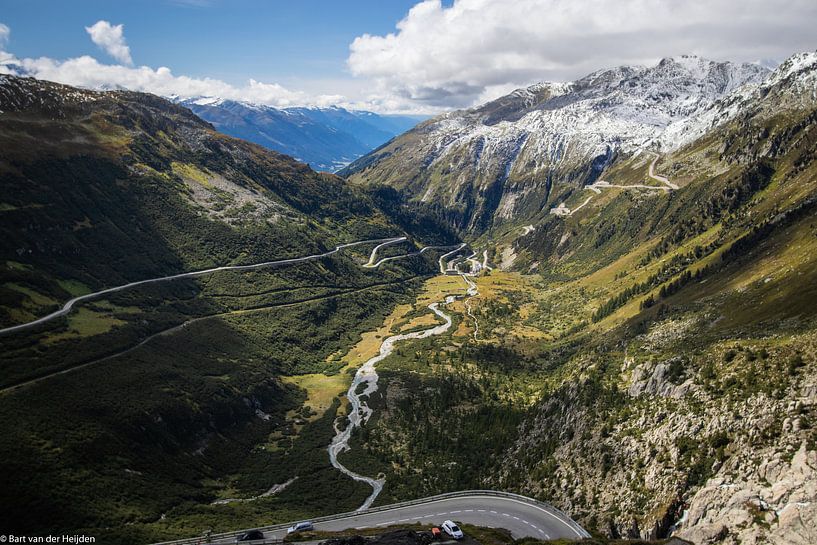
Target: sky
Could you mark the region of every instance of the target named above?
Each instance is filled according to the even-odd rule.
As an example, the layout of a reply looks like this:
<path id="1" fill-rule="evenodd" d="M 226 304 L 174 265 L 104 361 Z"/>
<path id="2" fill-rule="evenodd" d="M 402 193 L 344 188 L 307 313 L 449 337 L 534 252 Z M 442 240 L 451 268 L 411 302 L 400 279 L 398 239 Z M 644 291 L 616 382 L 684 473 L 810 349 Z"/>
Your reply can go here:
<path id="1" fill-rule="evenodd" d="M 0 0 L 0 73 L 22 74 L 89 88 L 124 88 L 185 97 L 206 95 L 262 103 L 278 107 L 336 105 L 385 113 L 433 113 L 476 105 L 539 81 L 569 81 L 599 69 L 625 64 L 650 65 L 667 56 L 694 53 L 711 59 L 776 64 L 796 52 L 817 50 L 817 3 L 813 0 L 321 0 L 173 0 L 89 1 Z"/>

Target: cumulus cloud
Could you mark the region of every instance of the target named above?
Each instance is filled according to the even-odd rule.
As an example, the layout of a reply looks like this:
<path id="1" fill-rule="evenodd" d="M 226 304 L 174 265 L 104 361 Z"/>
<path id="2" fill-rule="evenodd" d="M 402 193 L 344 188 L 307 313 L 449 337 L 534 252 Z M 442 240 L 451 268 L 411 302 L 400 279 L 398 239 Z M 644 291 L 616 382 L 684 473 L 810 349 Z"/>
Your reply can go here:
<path id="1" fill-rule="evenodd" d="M 650 64 L 665 56 L 689 53 L 720 60 L 754 61 L 761 59 L 782 60 L 794 52 L 815 49 L 813 26 L 817 19 L 817 4 L 812 0 L 787 0 L 780 2 L 745 0 L 737 5 L 733 0 L 687 0 L 681 3 L 664 0 L 518 0 L 457 0 L 448 8 L 438 0 L 426 0 L 416 4 L 397 25 L 395 32 L 384 35 L 363 34 L 352 42 L 347 63 L 353 74 L 374 79 L 381 102 L 403 103 L 407 101 L 438 108 L 470 106 L 476 101 L 497 97 L 512 87 L 540 81 L 571 80 L 601 68 L 625 64 Z"/>
<path id="2" fill-rule="evenodd" d="M 124 35 L 124 29 L 123 24 L 113 25 L 109 22 L 104 20 L 100 20 L 93 25 L 85 28 L 92 41 L 109 55 L 121 63 L 133 65 L 129 46 L 127 44 Z"/>
<path id="3" fill-rule="evenodd" d="M 276 83 L 267 83 L 251 79 L 244 85 L 238 86 L 214 78 L 195 78 L 183 75 L 176 75 L 167 67 L 152 68 L 147 66 L 139 67 L 105 64 L 90 56 L 84 56 L 60 60 L 45 57 L 33 58 L 18 58 L 13 54 L 0 49 L 0 74 L 8 74 L 26 76 L 92 89 L 125 89 L 148 92 L 163 96 L 175 96 L 186 98 L 205 96 L 252 102 L 277 107 L 342 105 L 348 107 L 359 107 L 341 95 L 312 95 L 302 92 L 290 90 Z"/>

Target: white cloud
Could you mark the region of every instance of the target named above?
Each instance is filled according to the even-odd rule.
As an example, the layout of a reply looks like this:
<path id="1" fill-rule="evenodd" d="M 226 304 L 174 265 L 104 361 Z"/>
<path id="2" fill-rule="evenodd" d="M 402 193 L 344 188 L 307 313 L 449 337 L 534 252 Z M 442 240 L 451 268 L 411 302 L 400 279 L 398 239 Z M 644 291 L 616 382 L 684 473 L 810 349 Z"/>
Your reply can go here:
<path id="1" fill-rule="evenodd" d="M 10 33 L 10 28 L 6 25 L 0 22 L 0 47 L 5 46 L 9 39 Z"/>
<path id="2" fill-rule="evenodd" d="M 169 67 L 152 68 L 147 66 L 136 67 L 101 63 L 95 58 L 88 56 L 57 60 L 46 57 L 34 58 L 21 58 L 0 49 L 0 73 L 29 76 L 80 87 L 95 89 L 125 89 L 148 92 L 163 96 L 177 95 L 182 98 L 208 96 L 259 103 L 276 107 L 340 105 L 353 108 L 362 106 L 339 95 L 310 95 L 302 92 L 290 90 L 276 83 L 266 83 L 251 79 L 243 86 L 235 86 L 221 80 L 210 78 L 195 78 L 183 75 L 174 75 Z"/>
<path id="3" fill-rule="evenodd" d="M 745 0 L 736 7 L 733 0 L 536 0 L 457 0 L 447 9 L 439 0 L 425 0 L 415 5 L 390 34 L 380 36 L 365 34 L 352 41 L 347 64 L 354 77 L 322 79 L 321 74 L 271 83 L 250 79 L 242 85 L 211 78 L 177 75 L 166 67 L 133 66 L 122 26 L 100 21 L 86 29 L 93 41 L 121 64 L 104 64 L 90 56 L 63 59 L 41 58 L 17 58 L 5 50 L 11 30 L 0 23 L 0 73 L 18 73 L 88 88 L 122 88 L 180 97 L 211 96 L 256 102 L 278 107 L 332 105 L 390 113 L 430 113 L 482 103 L 534 82 L 571 80 L 599 69 L 625 64 L 652 64 L 664 56 L 692 53 L 719 60 L 753 61 L 762 59 L 779 61 L 798 51 L 814 50 L 817 45 L 812 28 L 817 21 L 817 3 L 812 0 Z M 176 0 L 183 3 L 205 3 L 211 0 Z"/>
<path id="4" fill-rule="evenodd" d="M 817 19 L 817 3 L 812 0 L 786 0 L 782 3 L 765 0 L 687 0 L 681 3 L 664 0 L 457 0 L 446 9 L 439 0 L 426 0 L 415 5 L 397 25 L 396 32 L 381 36 L 364 34 L 353 41 L 347 63 L 353 75 L 375 79 L 380 102 L 409 103 L 434 107 L 460 107 L 498 96 L 507 89 L 540 81 L 574 79 L 601 68 L 625 64 L 650 64 L 665 56 L 692 53 L 715 59 L 746 61 L 769 59 L 781 60 L 795 52 L 817 48 L 813 30 Z"/>
<path id="5" fill-rule="evenodd" d="M 132 65 L 132 61 L 130 49 L 125 40 L 122 24 L 113 25 L 109 22 L 104 20 L 100 20 L 93 25 L 85 28 L 92 41 L 109 55 L 121 63 Z"/>
<path id="6" fill-rule="evenodd" d="M 61 60 L 46 57 L 32 58 L 20 58 L 3 49 L 11 30 L 0 22 L 0 73 L 32 77 L 90 89 L 125 89 L 147 92 L 167 97 L 174 96 L 188 98 L 205 96 L 257 103 L 281 108 L 297 106 L 338 106 L 354 109 L 365 109 L 371 107 L 372 103 L 351 100 L 340 94 L 322 94 L 318 92 L 309 93 L 291 90 L 277 83 L 266 83 L 250 78 L 245 85 L 238 86 L 213 78 L 196 78 L 183 75 L 174 75 L 169 67 L 152 68 L 147 66 L 136 67 L 132 66 L 129 49 L 125 42 L 122 25 L 112 25 L 105 21 L 100 21 L 86 29 L 93 41 L 119 60 L 128 64 L 105 64 L 88 55 Z M 325 88 L 338 88 L 328 82 Z M 354 86 L 345 86 L 351 90 Z"/>

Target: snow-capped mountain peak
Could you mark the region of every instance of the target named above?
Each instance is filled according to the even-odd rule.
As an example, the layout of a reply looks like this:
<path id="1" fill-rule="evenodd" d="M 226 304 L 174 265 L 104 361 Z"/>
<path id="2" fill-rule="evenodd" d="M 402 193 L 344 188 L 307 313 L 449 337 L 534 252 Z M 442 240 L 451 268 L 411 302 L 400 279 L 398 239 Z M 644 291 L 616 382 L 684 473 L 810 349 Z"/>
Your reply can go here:
<path id="1" fill-rule="evenodd" d="M 350 166 L 342 172 L 365 183 L 389 183 L 425 201 L 449 202 L 465 214 L 459 220 L 465 228 L 479 230 L 488 213 L 510 218 L 528 205 L 535 209 L 548 199 L 554 184 L 578 185 L 592 182 L 616 156 L 647 150 L 663 153 L 677 149 L 748 110 L 764 105 L 764 93 L 776 93 L 786 100 L 768 101 L 770 110 L 790 102 L 796 107 L 806 100 L 817 101 L 813 76 L 817 73 L 817 53 L 794 55 L 773 72 L 759 64 L 714 61 L 693 55 L 667 57 L 650 66 L 623 66 L 600 70 L 568 83 L 540 83 L 514 92 L 476 108 L 440 116 Z M 489 206 L 488 197 L 466 197 L 471 194 L 492 195 L 494 211 L 479 211 L 479 206 Z"/>

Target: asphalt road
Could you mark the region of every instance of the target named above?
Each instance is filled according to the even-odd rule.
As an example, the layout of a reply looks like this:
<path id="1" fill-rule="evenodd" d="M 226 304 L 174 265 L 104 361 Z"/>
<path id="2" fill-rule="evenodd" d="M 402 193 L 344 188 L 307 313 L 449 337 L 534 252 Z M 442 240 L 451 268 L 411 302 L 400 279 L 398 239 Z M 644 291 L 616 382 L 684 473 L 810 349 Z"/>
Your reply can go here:
<path id="1" fill-rule="evenodd" d="M 406 237 L 393 237 L 384 239 L 371 239 L 337 245 L 334 249 L 317 254 L 300 257 L 277 260 L 245 265 L 228 265 L 137 281 L 109 288 L 75 297 L 66 302 L 60 309 L 40 318 L 24 323 L 0 329 L 0 335 L 33 327 L 49 321 L 60 316 L 67 315 L 75 305 L 105 295 L 143 285 L 180 279 L 197 277 L 223 271 L 242 271 L 295 264 L 316 260 L 330 256 L 346 248 L 377 242 L 382 243 L 378 247 L 401 241 Z"/>
<path id="2" fill-rule="evenodd" d="M 447 518 L 459 523 L 465 523 L 486 527 L 503 528 L 510 531 L 514 538 L 533 537 L 541 539 L 578 539 L 585 537 L 571 520 L 565 515 L 545 508 L 539 504 L 521 499 L 476 494 L 472 496 L 434 499 L 424 503 L 350 515 L 343 518 L 322 522 L 315 522 L 314 526 L 316 531 L 336 531 L 360 528 L 386 527 L 396 525 L 417 523 L 441 525 Z M 266 540 L 282 539 L 286 534 L 286 529 L 273 529 L 264 532 Z M 227 538 L 213 543 L 232 543 L 235 538 Z"/>

